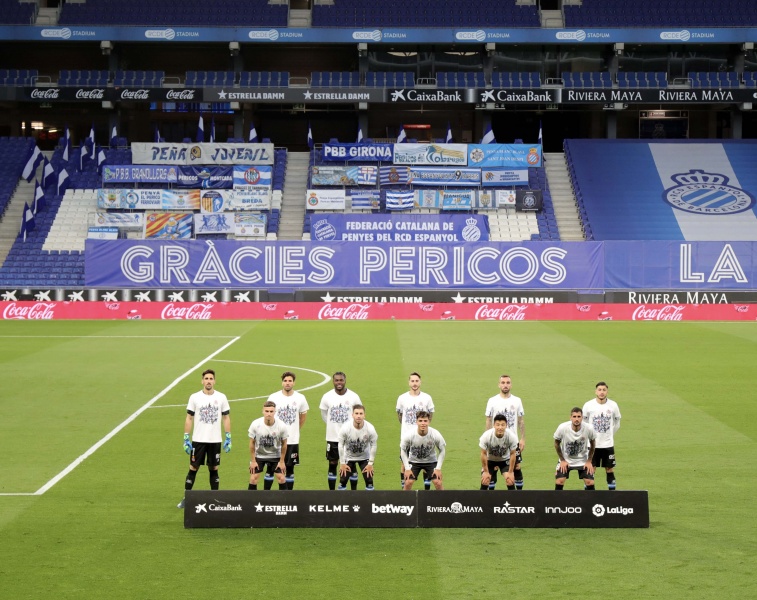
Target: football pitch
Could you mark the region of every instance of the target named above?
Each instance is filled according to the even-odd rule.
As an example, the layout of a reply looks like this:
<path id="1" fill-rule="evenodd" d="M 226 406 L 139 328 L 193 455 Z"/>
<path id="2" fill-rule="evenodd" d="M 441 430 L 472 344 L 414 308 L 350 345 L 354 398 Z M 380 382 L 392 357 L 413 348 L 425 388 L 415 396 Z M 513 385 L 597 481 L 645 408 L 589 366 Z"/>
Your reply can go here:
<path id="1" fill-rule="evenodd" d="M 7 388 L 0 398 L 0 437 L 4 459 L 0 479 L 0 598 L 335 598 L 553 598 L 576 596 L 620 598 L 756 598 L 757 537 L 754 517 L 757 455 L 757 406 L 754 389 L 757 353 L 757 323 L 601 322 L 411 322 L 271 321 L 267 322 L 101 321 L 61 322 L 0 321 L 0 353 Z M 479 442 L 487 399 L 496 394 L 499 375 L 508 374 L 525 407 L 526 441 L 523 468 L 526 489 L 553 489 L 556 458 L 552 437 L 557 425 L 569 419 L 570 409 L 592 398 L 596 381 L 605 380 L 624 417 L 616 439 L 618 489 L 649 490 L 650 529 L 328 529 L 184 530 L 180 501 L 188 462 L 181 444 L 187 397 L 199 389 L 202 369 L 215 368 L 218 388 L 231 400 L 233 450 L 221 456 L 220 489 L 246 489 L 249 459 L 247 429 L 269 394 L 280 389 L 280 373 L 292 370 L 311 407 L 300 443 L 301 463 L 296 472 L 296 489 L 326 489 L 325 427 L 317 407 L 334 371 L 346 371 L 348 387 L 359 394 L 379 435 L 375 480 L 377 489 L 399 489 L 399 426 L 394 409 L 398 395 L 406 391 L 408 373 L 418 371 L 437 408 L 432 425 L 446 437 L 445 486 L 449 489 L 479 489 Z M 208 489 L 207 469 L 201 468 L 194 489 Z M 607 489 L 603 470 L 598 471 L 597 489 Z M 580 488 L 573 475 L 565 489 Z"/>

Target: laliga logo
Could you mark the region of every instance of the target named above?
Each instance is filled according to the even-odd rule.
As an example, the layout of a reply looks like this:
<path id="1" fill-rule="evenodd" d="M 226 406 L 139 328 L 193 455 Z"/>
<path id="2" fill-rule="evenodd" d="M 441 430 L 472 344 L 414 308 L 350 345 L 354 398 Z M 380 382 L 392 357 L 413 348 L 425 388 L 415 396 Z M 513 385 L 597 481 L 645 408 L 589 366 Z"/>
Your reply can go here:
<path id="1" fill-rule="evenodd" d="M 19 306 L 14 302 L 7 305 L 3 312 L 3 319 L 26 320 L 50 320 L 54 318 L 54 313 L 53 309 L 57 303 L 49 303 L 39 302 L 29 306 Z"/>
<path id="2" fill-rule="evenodd" d="M 263 31 L 250 31 L 248 34 L 249 39 L 257 40 L 261 40 L 276 41 L 279 37 L 279 32 L 274 29 Z"/>
<path id="3" fill-rule="evenodd" d="M 476 31 L 460 31 L 455 34 L 455 38 L 459 40 L 464 40 L 473 41 L 484 42 L 486 38 L 486 33 L 482 30 L 478 30 Z"/>
<path id="4" fill-rule="evenodd" d="M 561 40 L 565 40 L 584 41 L 586 38 L 586 33 L 582 30 L 578 30 L 574 32 L 566 31 L 561 31 L 556 33 L 556 39 Z"/>
<path id="5" fill-rule="evenodd" d="M 145 37 L 149 39 L 159 39 L 172 40 L 175 38 L 176 34 L 174 30 L 170 28 L 161 30 L 149 29 L 145 31 Z"/>
<path id="6" fill-rule="evenodd" d="M 57 29 L 43 29 L 41 32 L 41 37 L 46 38 L 67 39 L 71 38 L 72 34 L 71 30 L 68 28 L 61 28 Z"/>
<path id="7" fill-rule="evenodd" d="M 332 303 L 327 303 L 319 310 L 318 317 L 319 320 L 367 320 L 369 315 L 369 311 L 371 304 L 351 304 L 346 307 L 332 307 Z"/>
<path id="8" fill-rule="evenodd" d="M 664 31 L 660 33 L 660 37 L 662 40 L 673 41 L 688 41 L 691 36 L 689 30 L 682 30 L 678 32 L 672 31 Z"/>
<path id="9" fill-rule="evenodd" d="M 195 303 L 188 307 L 178 307 L 173 303 L 168 303 L 163 309 L 161 313 L 161 319 L 166 320 L 170 319 L 179 320 L 210 320 L 212 316 L 212 310 L 213 304 Z"/>
<path id="10" fill-rule="evenodd" d="M 682 321 L 682 314 L 685 306 L 666 305 L 658 309 L 647 309 L 645 305 L 639 305 L 634 311 L 632 315 L 632 320 L 678 321 Z"/>
<path id="11" fill-rule="evenodd" d="M 482 304 L 476 311 L 475 316 L 475 320 L 501 320 L 520 321 L 525 320 L 527 305 L 508 305 L 502 308 L 489 308 L 488 304 Z"/>
<path id="12" fill-rule="evenodd" d="M 353 31 L 352 35 L 353 39 L 363 41 L 369 41 L 380 42 L 382 39 L 382 32 L 379 30 L 372 31 Z"/>

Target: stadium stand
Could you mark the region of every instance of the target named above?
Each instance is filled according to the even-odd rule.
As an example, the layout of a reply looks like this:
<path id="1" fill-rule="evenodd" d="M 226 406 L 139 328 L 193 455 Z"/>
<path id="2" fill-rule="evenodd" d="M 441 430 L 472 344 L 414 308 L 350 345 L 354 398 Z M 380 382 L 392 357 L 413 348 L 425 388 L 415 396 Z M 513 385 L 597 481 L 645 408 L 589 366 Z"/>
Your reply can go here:
<path id="1" fill-rule="evenodd" d="M 33 85 L 38 73 L 37 69 L 0 69 L 0 86 L 22 86 Z"/>
<path id="2" fill-rule="evenodd" d="M 114 82 L 115 87 L 126 86 L 153 87 L 161 87 L 165 75 L 165 71 L 137 70 L 118 70 L 115 75 Z"/>
<path id="3" fill-rule="evenodd" d="M 389 0 L 378 3 L 371 0 L 334 0 L 333 4 L 314 4 L 313 9 L 312 25 L 316 27 L 460 27 L 540 27 L 540 20 L 536 5 L 519 4 L 514 0 L 474 0 L 464 3 L 454 0 Z"/>
<path id="4" fill-rule="evenodd" d="M 563 4 L 565 27 L 616 27 L 620 26 L 645 27 L 671 26 L 676 27 L 748 27 L 757 25 L 757 13 L 753 3 L 740 0 L 692 0 L 685 2 L 677 0 L 638 0 L 631 2 L 624 0 L 582 0 L 581 4 Z"/>
<path id="5" fill-rule="evenodd" d="M 619 71 L 617 77 L 618 86 L 621 88 L 666 88 L 668 85 L 667 74 L 663 72 L 631 72 Z"/>
<path id="6" fill-rule="evenodd" d="M 183 0 L 181 10 L 176 10 L 176 3 L 171 0 L 88 0 L 84 2 L 68 2 L 63 5 L 59 20 L 59 25 L 159 25 L 182 26 L 257 26 L 286 27 L 288 22 L 288 4 L 270 3 L 266 0 L 215 0 L 211 3 L 200 0 Z"/>
<path id="7" fill-rule="evenodd" d="M 0 0 L 0 24 L 13 25 L 28 25 L 33 23 L 37 8 L 37 3 L 21 2 L 18 0 Z"/>

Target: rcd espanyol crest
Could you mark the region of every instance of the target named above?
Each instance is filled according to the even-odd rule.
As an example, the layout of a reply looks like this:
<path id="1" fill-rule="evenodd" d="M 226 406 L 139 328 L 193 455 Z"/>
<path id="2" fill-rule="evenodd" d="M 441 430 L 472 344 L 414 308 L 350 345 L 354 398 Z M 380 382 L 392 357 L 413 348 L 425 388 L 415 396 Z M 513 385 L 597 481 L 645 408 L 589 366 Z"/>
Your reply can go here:
<path id="1" fill-rule="evenodd" d="M 755 198 L 743 189 L 728 185 L 729 178 L 723 174 L 709 173 L 695 169 L 686 173 L 674 174 L 671 178 L 679 184 L 667 189 L 663 195 L 663 199 L 675 208 L 692 213 L 704 215 L 718 215 L 739 213 L 751 209 L 755 202 Z"/>
<path id="2" fill-rule="evenodd" d="M 462 234 L 463 240 L 470 242 L 474 242 L 479 240 L 481 236 L 481 232 L 478 226 L 475 218 L 470 218 L 466 220 L 466 225 L 463 230 Z"/>

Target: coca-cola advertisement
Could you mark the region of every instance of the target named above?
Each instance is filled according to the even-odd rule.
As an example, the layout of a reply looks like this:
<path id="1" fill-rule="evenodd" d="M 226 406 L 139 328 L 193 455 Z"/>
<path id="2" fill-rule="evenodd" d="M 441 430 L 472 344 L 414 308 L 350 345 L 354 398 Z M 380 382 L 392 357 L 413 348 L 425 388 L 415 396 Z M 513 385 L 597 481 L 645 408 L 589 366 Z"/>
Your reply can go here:
<path id="1" fill-rule="evenodd" d="M 513 321 L 757 321 L 757 304 L 591 304 L 560 303 L 528 304 L 465 303 L 452 306 L 448 303 L 332 302 L 233 302 L 77 301 L 55 302 L 22 300 L 0 302 L 2 318 L 8 320 L 50 319 L 157 320 L 341 320 L 360 321 L 364 320 Z"/>
<path id="2" fill-rule="evenodd" d="M 33 100 L 43 102 L 67 101 L 72 102 L 97 102 L 114 99 L 114 91 L 108 88 L 98 87 L 31 87 L 21 89 L 20 93 L 22 97 L 18 99 Z"/>

